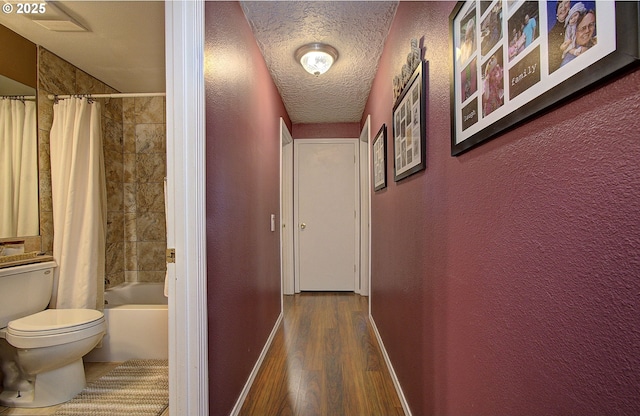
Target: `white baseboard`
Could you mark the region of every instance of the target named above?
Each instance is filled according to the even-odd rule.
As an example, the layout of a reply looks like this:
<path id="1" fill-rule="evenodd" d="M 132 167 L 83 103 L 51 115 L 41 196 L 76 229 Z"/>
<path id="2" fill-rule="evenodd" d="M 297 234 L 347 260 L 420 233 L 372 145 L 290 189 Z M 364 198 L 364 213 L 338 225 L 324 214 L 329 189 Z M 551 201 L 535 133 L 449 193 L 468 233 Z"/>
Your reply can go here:
<path id="1" fill-rule="evenodd" d="M 406 416 L 412 416 L 412 414 L 405 397 L 391 362 L 374 320 L 370 314 L 369 319 L 382 353 L 386 364 L 388 368 L 396 390 L 403 408 L 403 410 Z"/>
<path id="2" fill-rule="evenodd" d="M 275 324 L 251 373 L 235 405 L 230 414 L 230 416 L 237 416 L 241 409 L 264 359 L 271 345 L 277 331 L 283 319 L 283 313 L 281 312 Z"/>

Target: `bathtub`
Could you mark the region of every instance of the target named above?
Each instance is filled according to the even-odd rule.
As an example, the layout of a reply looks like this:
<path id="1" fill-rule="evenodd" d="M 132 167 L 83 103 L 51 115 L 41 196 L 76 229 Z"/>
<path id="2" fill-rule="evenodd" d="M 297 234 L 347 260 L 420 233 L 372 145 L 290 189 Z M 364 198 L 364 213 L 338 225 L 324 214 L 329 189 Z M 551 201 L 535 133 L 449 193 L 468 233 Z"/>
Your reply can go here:
<path id="1" fill-rule="evenodd" d="M 105 306 L 104 313 L 107 324 L 107 331 L 102 341 L 102 345 L 96 348 L 84 357 L 85 362 L 107 362 L 124 361 L 130 359 L 168 359 L 168 313 L 167 298 L 163 295 L 164 283 L 125 283 L 105 291 Z"/>

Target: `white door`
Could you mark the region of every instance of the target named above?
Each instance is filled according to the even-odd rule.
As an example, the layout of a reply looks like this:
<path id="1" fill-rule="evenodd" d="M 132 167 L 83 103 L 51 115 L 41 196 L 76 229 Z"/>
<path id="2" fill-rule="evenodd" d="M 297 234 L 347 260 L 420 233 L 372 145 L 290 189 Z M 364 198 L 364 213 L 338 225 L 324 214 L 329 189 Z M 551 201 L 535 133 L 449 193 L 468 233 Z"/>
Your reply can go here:
<path id="1" fill-rule="evenodd" d="M 359 246 L 358 179 L 358 139 L 334 139 L 328 140 L 310 139 L 294 141 L 295 184 L 294 198 L 295 202 L 294 211 L 296 227 L 296 277 L 301 291 L 355 291 L 355 279 L 359 276 L 358 253 Z"/>

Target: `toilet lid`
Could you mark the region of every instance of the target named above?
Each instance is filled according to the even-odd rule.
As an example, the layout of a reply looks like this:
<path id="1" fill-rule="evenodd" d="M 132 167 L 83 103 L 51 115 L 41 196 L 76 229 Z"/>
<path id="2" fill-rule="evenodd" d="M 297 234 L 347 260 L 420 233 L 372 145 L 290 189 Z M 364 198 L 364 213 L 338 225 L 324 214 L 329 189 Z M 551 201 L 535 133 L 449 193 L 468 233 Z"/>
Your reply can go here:
<path id="1" fill-rule="evenodd" d="M 17 336 L 32 336 L 51 335 L 80 330 L 101 324 L 104 320 L 104 316 L 102 312 L 96 310 L 84 309 L 48 309 L 32 315 L 8 322 L 7 333 Z"/>

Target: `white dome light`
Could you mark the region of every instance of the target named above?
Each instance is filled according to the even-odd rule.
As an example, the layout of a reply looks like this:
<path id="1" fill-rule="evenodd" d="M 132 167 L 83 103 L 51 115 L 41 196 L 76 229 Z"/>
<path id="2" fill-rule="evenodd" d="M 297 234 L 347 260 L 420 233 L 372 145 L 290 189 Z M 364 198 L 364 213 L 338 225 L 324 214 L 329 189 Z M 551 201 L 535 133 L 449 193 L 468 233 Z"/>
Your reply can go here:
<path id="1" fill-rule="evenodd" d="M 326 72 L 338 58 L 338 53 L 336 49 L 328 45 L 317 43 L 313 43 L 302 46 L 295 52 L 295 57 L 300 63 L 306 71 L 313 75 L 317 76 Z"/>

